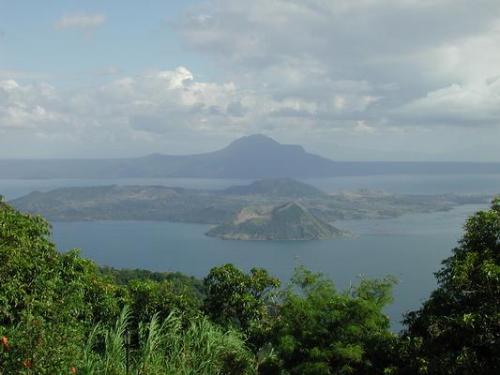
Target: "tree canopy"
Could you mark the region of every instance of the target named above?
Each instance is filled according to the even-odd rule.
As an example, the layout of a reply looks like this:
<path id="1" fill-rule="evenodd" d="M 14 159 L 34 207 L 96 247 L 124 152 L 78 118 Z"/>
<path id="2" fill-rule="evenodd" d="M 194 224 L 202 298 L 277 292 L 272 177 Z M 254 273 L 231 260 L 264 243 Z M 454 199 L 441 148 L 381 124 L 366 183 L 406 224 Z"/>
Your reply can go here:
<path id="1" fill-rule="evenodd" d="M 407 328 L 404 337 L 410 361 L 410 372 L 416 371 L 432 374 L 489 374 L 500 373 L 500 197 L 492 202 L 491 210 L 478 212 L 467 220 L 464 229 L 464 234 L 457 248 L 453 249 L 453 255 L 444 261 L 441 270 L 436 273 L 438 287 L 420 309 L 409 314 L 405 321 Z"/>
<path id="2" fill-rule="evenodd" d="M 391 277 L 375 280 L 364 279 L 347 290 L 337 290 L 332 282 L 324 276 L 299 267 L 291 281 L 284 286 L 264 269 L 256 268 L 246 272 L 228 264 L 213 268 L 203 280 L 176 273 L 157 273 L 141 270 L 119 270 L 99 267 L 80 256 L 76 250 L 60 253 L 50 239 L 50 226 L 43 218 L 20 213 L 0 200 L 0 375 L 21 374 L 93 374 L 116 375 L 133 374 L 261 374 L 265 375 L 324 374 L 500 374 L 500 199 L 496 199 L 489 210 L 478 212 L 467 221 L 462 239 L 436 275 L 438 286 L 421 308 L 405 316 L 405 330 L 399 334 L 391 333 L 384 309 L 392 300 L 392 290 L 395 280 Z"/>

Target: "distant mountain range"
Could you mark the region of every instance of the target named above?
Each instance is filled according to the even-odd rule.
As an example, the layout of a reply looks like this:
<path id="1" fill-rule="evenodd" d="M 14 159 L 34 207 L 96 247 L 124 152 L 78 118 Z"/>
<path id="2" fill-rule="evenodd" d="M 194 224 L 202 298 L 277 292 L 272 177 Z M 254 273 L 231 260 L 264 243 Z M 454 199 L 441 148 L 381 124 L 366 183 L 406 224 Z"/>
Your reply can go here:
<path id="1" fill-rule="evenodd" d="M 423 213 L 448 210 L 462 204 L 478 204 L 487 203 L 491 197 L 483 196 L 434 195 L 401 195 L 364 191 L 339 193 L 330 195 L 302 182 L 287 178 L 256 180 L 248 185 L 233 186 L 223 190 L 212 191 L 160 186 L 106 186 L 61 188 L 46 192 L 34 192 L 10 202 L 14 207 L 26 212 L 43 215 L 51 221 L 133 220 L 148 220 L 211 224 L 216 226 L 209 231 L 208 235 L 225 239 L 252 240 L 303 240 L 335 238 L 346 234 L 333 226 L 334 221 L 367 218 L 381 218 L 396 217 L 406 213 Z"/>
<path id="2" fill-rule="evenodd" d="M 7 179 L 86 178 L 150 178 L 173 177 L 219 178 L 233 178 L 252 179 L 274 177 L 313 178 L 344 176 L 395 174 L 500 174 L 500 163 L 458 162 L 338 162 L 305 151 L 302 146 L 281 144 L 264 135 L 251 135 L 236 140 L 221 150 L 202 154 L 177 156 L 160 154 L 153 154 L 145 157 L 124 159 L 50 159 L 28 160 L 0 160 L 0 178 Z"/>
<path id="3" fill-rule="evenodd" d="M 400 195 L 362 191 L 339 193 L 330 195 L 302 182 L 287 178 L 257 180 L 249 185 L 233 186 L 221 191 L 199 190 L 160 186 L 105 186 L 61 188 L 46 192 L 34 192 L 9 202 L 22 211 L 43 215 L 51 221 L 120 220 L 150 220 L 213 224 L 223 224 L 231 221 L 242 209 L 256 207 L 274 207 L 292 202 L 297 203 L 317 218 L 329 223 L 347 219 L 396 217 L 405 213 L 421 213 L 447 210 L 459 205 L 469 203 L 478 204 L 487 203 L 491 197 L 483 196 L 435 195 Z"/>

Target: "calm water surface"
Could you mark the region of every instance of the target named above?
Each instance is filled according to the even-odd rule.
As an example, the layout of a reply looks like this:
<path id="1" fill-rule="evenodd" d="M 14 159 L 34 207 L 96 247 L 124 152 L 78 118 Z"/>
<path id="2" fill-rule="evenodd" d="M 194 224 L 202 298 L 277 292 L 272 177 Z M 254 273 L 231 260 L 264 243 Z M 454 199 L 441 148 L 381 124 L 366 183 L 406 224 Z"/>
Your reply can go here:
<path id="1" fill-rule="evenodd" d="M 156 222 L 94 222 L 54 223 L 54 239 L 60 249 L 81 248 L 83 255 L 92 259 L 102 265 L 108 265 L 120 268 L 142 268 L 159 271 L 179 271 L 200 277 L 205 276 L 211 267 L 226 263 L 232 263 L 247 270 L 255 266 L 264 267 L 283 280 L 288 280 L 296 265 L 304 265 L 315 271 L 323 272 L 333 280 L 340 289 L 358 281 L 360 277 L 381 277 L 392 274 L 400 280 L 395 290 L 395 301 L 387 311 L 396 330 L 400 328 L 399 322 L 403 313 L 418 306 L 435 286 L 433 274 L 439 267 L 442 260 L 449 256 L 459 237 L 465 218 L 480 207 L 476 206 L 463 206 L 451 211 L 431 214 L 414 214 L 388 220 L 368 220 L 339 222 L 337 226 L 357 233 L 356 238 L 322 241 L 225 241 L 204 236 L 209 227 L 205 225 Z"/>
<path id="2" fill-rule="evenodd" d="M 204 236 L 209 227 L 205 225 L 157 222 L 94 222 L 54 223 L 54 239 L 60 249 L 81 248 L 83 254 L 100 264 L 123 268 L 142 268 L 159 271 L 179 271 L 199 277 L 205 276 L 211 267 L 226 263 L 232 263 L 247 270 L 255 266 L 264 267 L 283 280 L 288 280 L 297 265 L 304 265 L 313 270 L 322 272 L 335 281 L 338 288 L 345 288 L 358 281 L 360 277 L 381 277 L 392 274 L 400 280 L 395 290 L 395 301 L 387 310 L 395 330 L 400 328 L 399 322 L 404 312 L 417 308 L 435 287 L 434 272 L 439 269 L 441 261 L 448 256 L 460 237 L 463 224 L 467 216 L 483 206 L 466 205 L 447 212 L 406 215 L 395 219 L 350 221 L 338 222 L 337 226 L 357 234 L 356 238 L 325 241 L 225 241 Z M 329 192 L 346 190 L 367 189 L 409 194 L 472 193 L 494 194 L 500 192 L 500 175 L 433 176 L 391 176 L 345 177 L 326 179 L 313 179 L 305 181 Z M 0 180 L 0 195 L 13 199 L 36 190 L 45 191 L 60 187 L 72 186 L 119 185 L 158 185 L 205 189 L 222 189 L 232 185 L 249 183 L 249 180 L 198 179 L 131 179 L 89 180 L 69 179 L 41 180 Z"/>

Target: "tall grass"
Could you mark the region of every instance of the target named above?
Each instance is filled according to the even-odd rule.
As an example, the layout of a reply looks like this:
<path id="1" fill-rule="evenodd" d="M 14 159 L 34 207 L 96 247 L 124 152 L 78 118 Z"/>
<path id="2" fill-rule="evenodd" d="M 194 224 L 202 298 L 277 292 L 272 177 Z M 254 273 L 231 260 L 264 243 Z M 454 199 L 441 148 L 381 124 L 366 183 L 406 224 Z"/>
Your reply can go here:
<path id="1" fill-rule="evenodd" d="M 127 337 L 131 329 L 131 316 L 128 309 L 124 309 L 114 327 L 108 328 L 97 326 L 92 330 L 83 354 L 83 362 L 78 370 L 78 374 L 93 375 L 127 375 L 127 366 L 129 375 L 184 375 L 201 374 L 205 375 L 234 374 L 250 375 L 256 373 L 254 356 L 246 348 L 243 340 L 237 332 L 231 331 L 224 331 L 203 317 L 197 318 L 186 327 L 183 326 L 181 318 L 177 315 L 172 313 L 164 321 L 160 321 L 156 315 L 147 323 L 140 324 L 134 335 L 131 346 Z"/>

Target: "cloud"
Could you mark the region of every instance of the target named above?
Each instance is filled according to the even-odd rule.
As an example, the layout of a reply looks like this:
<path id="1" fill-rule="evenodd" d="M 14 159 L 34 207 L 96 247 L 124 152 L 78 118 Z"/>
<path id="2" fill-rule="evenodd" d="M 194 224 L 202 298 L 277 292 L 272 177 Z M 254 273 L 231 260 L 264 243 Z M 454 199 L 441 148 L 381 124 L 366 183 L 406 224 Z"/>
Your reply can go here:
<path id="1" fill-rule="evenodd" d="M 231 101 L 227 106 L 226 112 L 231 116 L 238 117 L 242 117 L 245 115 L 246 111 L 245 107 L 242 105 L 240 101 Z"/>
<path id="2" fill-rule="evenodd" d="M 334 63 L 335 70 L 341 68 L 346 73 L 358 69 L 367 63 L 376 63 L 382 60 L 392 60 L 406 53 L 428 48 L 482 32 L 487 29 L 499 14 L 496 0 L 479 0 L 474 8 L 464 0 L 407 1 L 403 0 L 335 1 L 311 0 L 306 1 L 288 0 L 258 0 L 250 2 L 239 0 L 207 1 L 203 6 L 195 7 L 188 13 L 180 26 L 180 30 L 188 42 L 194 47 L 225 60 L 239 69 L 257 65 L 265 67 L 289 61 L 291 57 L 298 60 L 310 59 L 322 69 L 328 69 L 326 62 Z"/>
<path id="3" fill-rule="evenodd" d="M 357 121 L 365 121 L 376 126 L 433 126 L 437 123 L 448 126 L 475 125 L 500 123 L 499 114 L 495 111 L 496 101 L 489 96 L 493 89 L 484 84 L 485 80 L 500 74 L 500 4 L 497 0 L 479 0 L 473 7 L 467 0 L 337 0 L 333 1 L 313 0 L 258 0 L 250 2 L 242 0 L 212 0 L 191 9 L 177 26 L 179 32 L 191 48 L 212 58 L 235 84 L 269 99 L 274 107 L 273 116 L 284 118 L 308 118 L 315 122 L 315 127 L 348 128 Z M 444 109 L 438 112 L 439 100 Z"/>
<path id="4" fill-rule="evenodd" d="M 53 106 L 54 94 L 54 89 L 50 86 L 45 84 L 33 86 L 34 85 L 21 86 L 14 80 L 5 80 L 0 82 L 0 128 L 25 129 L 33 129 L 40 125 L 46 124 L 50 127 L 53 123 L 58 121 L 59 115 L 50 108 Z"/>
<path id="5" fill-rule="evenodd" d="M 59 20 L 55 22 L 54 27 L 58 30 L 71 29 L 75 29 L 87 31 L 93 30 L 105 23 L 106 17 L 102 14 L 79 13 L 77 14 L 71 14 L 63 15 Z"/>
<path id="6" fill-rule="evenodd" d="M 207 67 L 214 67 L 214 79 L 200 79 L 200 72 L 183 67 L 126 74 L 112 66 L 96 73 L 105 84 L 93 87 L 58 88 L 45 83 L 53 78 L 33 77 L 24 80 L 22 73 L 5 70 L 0 72 L 0 130 L 4 132 L 29 132 L 47 137 L 71 139 L 82 144 L 124 144 L 145 149 L 151 145 L 210 144 L 218 146 L 235 137 L 251 133 L 265 133 L 284 141 L 324 145 L 325 154 L 335 156 L 336 149 L 327 145 L 332 138 L 346 150 L 379 150 L 382 157 L 390 150 L 405 159 L 406 152 L 440 155 L 456 149 L 463 139 L 483 145 L 479 154 L 495 155 L 498 145 L 494 141 L 500 134 L 500 3 L 496 0 L 476 0 L 472 6 L 470 0 L 209 0 L 189 8 L 175 23 L 174 28 L 182 43 L 208 62 Z M 54 26 L 58 29 L 77 29 L 89 33 L 105 22 L 104 14 L 83 14 L 64 15 Z"/>
<path id="7" fill-rule="evenodd" d="M 289 95 L 281 96 L 272 92 L 244 89 L 232 81 L 222 82 L 201 81 L 186 67 L 180 66 L 172 70 L 149 71 L 135 76 L 121 76 L 108 83 L 92 88 L 78 88 L 70 90 L 61 90 L 45 83 L 23 84 L 14 79 L 0 81 L 0 129 L 32 130 L 41 135 L 91 139 L 95 138 L 112 140 L 118 137 L 132 139 L 139 133 L 146 137 L 152 136 L 161 137 L 173 134 L 190 136 L 203 134 L 220 135 L 231 138 L 244 134 L 263 131 L 289 131 L 291 126 L 297 131 L 301 129 L 310 129 L 313 124 L 322 123 L 321 127 L 329 127 L 332 114 L 345 122 L 357 119 L 358 113 L 375 101 L 367 94 L 372 89 L 364 83 L 343 81 L 330 83 L 335 92 L 342 91 L 344 96 L 328 95 L 320 100 L 314 97 L 305 97 Z"/>
<path id="8" fill-rule="evenodd" d="M 22 84 L 13 79 L 0 81 L 0 128 L 34 129 L 41 133 L 55 133 L 70 134 L 76 138 L 83 133 L 90 134 L 95 132 L 97 137 L 114 137 L 116 133 L 122 132 L 124 136 L 131 137 L 134 132 L 156 133 L 161 134 L 174 130 L 207 129 L 220 125 L 221 117 L 235 117 L 238 108 L 242 114 L 244 109 L 235 107 L 234 101 L 239 95 L 234 84 L 230 82 L 220 84 L 195 80 L 193 74 L 186 68 L 181 66 L 173 70 L 155 71 L 132 77 L 121 77 L 109 83 L 93 88 L 84 88 L 67 91 L 61 91 L 45 83 L 33 84 Z M 225 108 L 231 108 L 231 115 L 225 113 Z"/>
<path id="9" fill-rule="evenodd" d="M 429 92 L 425 97 L 419 98 L 404 105 L 395 111 L 395 115 L 411 123 L 445 124 L 451 124 L 467 126 L 482 125 L 488 125 L 499 126 L 500 122 L 500 78 L 495 78 L 486 81 L 479 85 L 464 85 L 454 84 L 444 88 Z"/>
<path id="10" fill-rule="evenodd" d="M 372 127 L 368 125 L 367 125 L 365 121 L 357 121 L 353 129 L 355 133 L 368 133 L 370 134 L 375 132 L 375 129 Z"/>

